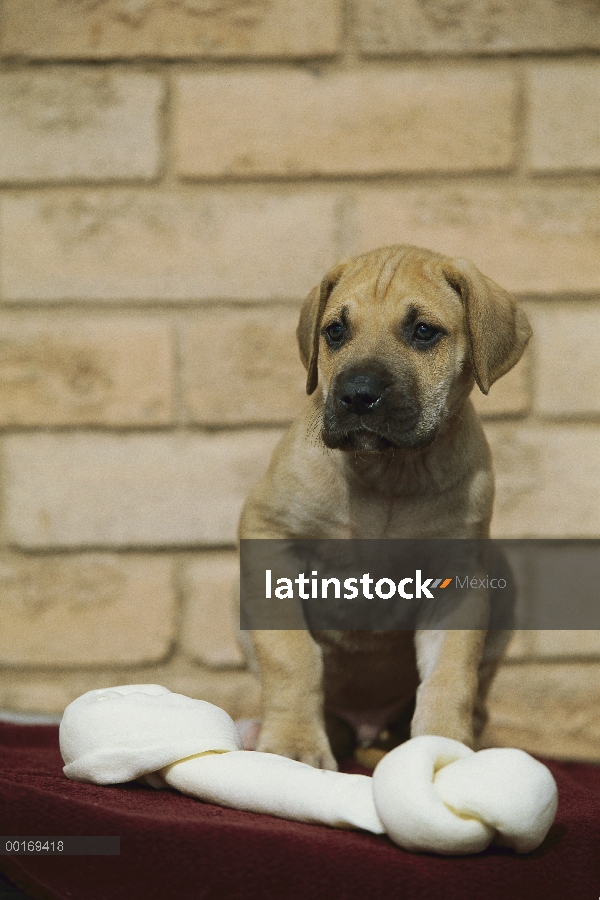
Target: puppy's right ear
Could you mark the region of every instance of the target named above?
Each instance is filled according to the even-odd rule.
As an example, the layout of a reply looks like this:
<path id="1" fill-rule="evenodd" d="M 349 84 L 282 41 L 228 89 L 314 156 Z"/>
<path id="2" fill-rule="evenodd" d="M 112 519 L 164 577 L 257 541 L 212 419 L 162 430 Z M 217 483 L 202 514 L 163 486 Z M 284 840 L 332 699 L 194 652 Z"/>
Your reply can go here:
<path id="1" fill-rule="evenodd" d="M 463 303 L 474 377 L 482 393 L 487 395 L 492 384 L 516 365 L 523 353 L 532 333 L 528 320 L 524 312 L 509 293 L 483 274 L 467 259 L 454 259 L 445 268 L 445 277 L 460 297 Z"/>
<path id="2" fill-rule="evenodd" d="M 329 271 L 322 280 L 320 284 L 312 289 L 302 305 L 299 322 L 296 333 L 302 362 L 307 370 L 307 381 L 306 390 L 309 395 L 313 393 L 318 383 L 318 360 L 320 328 L 327 302 L 332 291 L 338 282 L 347 263 L 342 262 Z"/>

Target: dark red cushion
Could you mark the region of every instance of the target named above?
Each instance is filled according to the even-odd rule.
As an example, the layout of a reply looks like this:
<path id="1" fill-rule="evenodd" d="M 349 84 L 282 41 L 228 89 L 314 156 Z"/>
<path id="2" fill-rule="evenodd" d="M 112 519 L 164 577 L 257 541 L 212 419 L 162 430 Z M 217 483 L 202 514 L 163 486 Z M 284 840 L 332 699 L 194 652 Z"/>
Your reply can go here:
<path id="1" fill-rule="evenodd" d="M 157 791 L 134 784 L 103 788 L 69 781 L 63 775 L 55 727 L 0 724 L 0 833 L 19 835 L 120 835 L 121 856 L 17 857 L 0 856 L 0 870 L 36 899 L 81 900 L 217 900 L 316 900 L 336 897 L 353 900 L 408 898 L 412 900 L 492 900 L 594 898 L 600 897 L 600 768 L 593 765 L 546 761 L 558 782 L 560 801 L 558 818 L 541 848 L 525 857 L 495 847 L 477 856 L 450 858 L 405 853 L 384 837 L 283 821 L 275 818 L 219 808 L 169 791 Z"/>

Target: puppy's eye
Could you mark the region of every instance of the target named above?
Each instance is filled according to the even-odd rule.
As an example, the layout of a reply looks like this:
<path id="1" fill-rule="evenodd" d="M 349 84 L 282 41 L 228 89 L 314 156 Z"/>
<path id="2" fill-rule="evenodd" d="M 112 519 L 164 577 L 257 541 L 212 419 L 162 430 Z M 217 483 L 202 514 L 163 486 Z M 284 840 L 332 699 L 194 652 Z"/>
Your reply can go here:
<path id="1" fill-rule="evenodd" d="M 334 345 L 339 344 L 342 340 L 344 336 L 344 328 L 342 323 L 338 321 L 332 321 L 325 329 L 325 334 L 329 344 Z"/>
<path id="2" fill-rule="evenodd" d="M 414 330 L 413 336 L 415 340 L 422 343 L 426 343 L 430 342 L 440 333 L 438 329 L 432 326 L 422 322 L 417 325 Z"/>

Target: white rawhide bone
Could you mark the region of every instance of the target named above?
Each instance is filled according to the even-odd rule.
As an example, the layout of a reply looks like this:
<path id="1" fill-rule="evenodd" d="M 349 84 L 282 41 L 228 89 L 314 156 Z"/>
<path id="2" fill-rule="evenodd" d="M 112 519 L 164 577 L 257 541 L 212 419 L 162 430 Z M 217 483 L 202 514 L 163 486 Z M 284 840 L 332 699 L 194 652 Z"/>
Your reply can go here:
<path id="1" fill-rule="evenodd" d="M 308 765 L 272 754 L 244 751 L 233 721 L 223 710 L 203 701 L 190 699 L 156 685 L 131 685 L 87 692 L 67 707 L 60 728 L 60 746 L 68 778 L 100 784 L 122 783 L 137 778 L 158 788 L 169 786 L 193 797 L 220 805 L 300 821 L 386 834 L 403 849 L 456 855 L 482 851 L 493 841 L 524 853 L 535 849 L 543 840 L 555 817 L 558 791 L 550 771 L 527 754 L 516 749 L 493 749 L 476 752 L 446 737 L 416 737 L 392 751 L 378 765 L 372 778 L 314 769 Z"/>
<path id="2" fill-rule="evenodd" d="M 99 784 L 117 784 L 140 778 L 157 788 L 170 786 L 197 798 L 232 808 L 275 815 L 284 818 L 339 827 L 359 828 L 382 834 L 384 830 L 375 811 L 370 777 L 360 775 L 348 775 L 322 770 L 273 754 L 244 751 L 235 724 L 225 711 L 209 703 L 173 693 L 158 685 L 132 685 L 85 693 L 66 708 L 60 727 L 60 749 L 65 762 L 64 773 L 71 779 Z"/>

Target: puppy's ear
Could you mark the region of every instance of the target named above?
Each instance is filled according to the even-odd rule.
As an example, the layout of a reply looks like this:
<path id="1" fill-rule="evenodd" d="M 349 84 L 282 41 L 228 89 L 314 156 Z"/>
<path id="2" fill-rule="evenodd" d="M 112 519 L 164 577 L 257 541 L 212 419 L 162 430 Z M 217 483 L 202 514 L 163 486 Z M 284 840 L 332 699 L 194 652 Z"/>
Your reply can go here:
<path id="1" fill-rule="evenodd" d="M 449 283 L 459 294 L 463 302 L 473 370 L 476 382 L 483 393 L 487 394 L 492 384 L 516 365 L 523 353 L 532 333 L 527 317 L 510 294 L 490 279 L 483 275 L 469 260 L 455 258 L 450 265 L 444 266 L 444 274 Z"/>
<path id="2" fill-rule="evenodd" d="M 313 393 L 318 383 L 318 360 L 320 328 L 327 302 L 332 291 L 339 280 L 346 264 L 342 262 L 329 271 L 318 286 L 313 288 L 302 305 L 299 322 L 296 333 L 300 351 L 300 357 L 307 371 L 307 381 L 306 390 L 309 395 Z"/>

